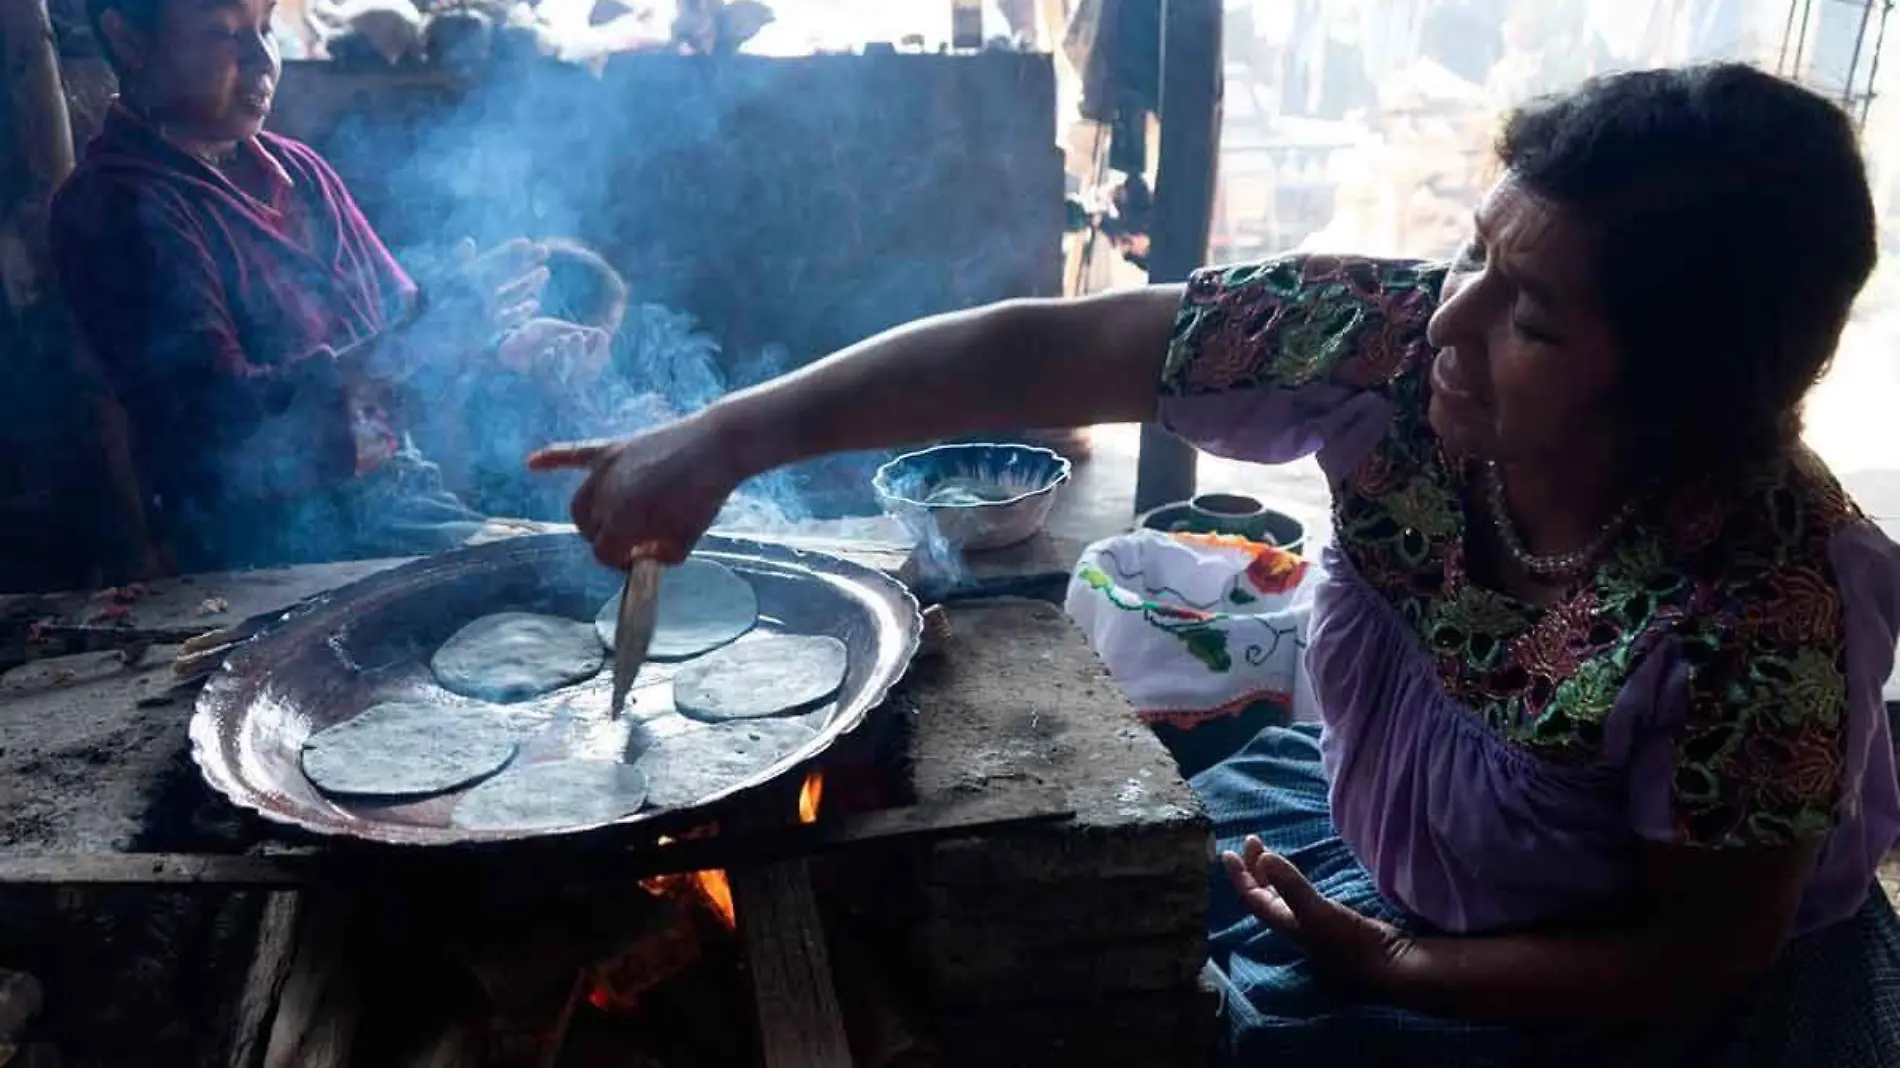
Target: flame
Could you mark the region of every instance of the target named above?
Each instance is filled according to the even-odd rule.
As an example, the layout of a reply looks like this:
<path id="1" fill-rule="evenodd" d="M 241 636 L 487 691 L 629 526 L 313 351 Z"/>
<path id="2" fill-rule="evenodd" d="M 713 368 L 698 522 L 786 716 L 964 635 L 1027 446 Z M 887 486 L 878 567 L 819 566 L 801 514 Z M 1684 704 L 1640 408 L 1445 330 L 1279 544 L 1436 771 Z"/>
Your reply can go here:
<path id="1" fill-rule="evenodd" d="M 736 913 L 729 880 L 723 870 L 709 870 L 682 875 L 664 875 L 641 880 L 640 885 L 650 892 L 657 894 L 683 894 L 706 908 L 729 930 L 736 929 Z M 659 836 L 657 844 L 663 846 L 671 844 L 676 840 L 667 836 Z"/>
<path id="2" fill-rule="evenodd" d="M 701 940 L 689 913 L 678 913 L 681 922 L 669 923 L 641 935 L 617 957 L 590 967 L 586 999 L 594 1008 L 604 1011 L 626 1012 L 636 1010 L 645 994 L 696 965 L 702 957 Z M 640 881 L 645 891 L 686 908 L 696 908 L 703 898 L 691 880 L 681 876 L 664 876 Z"/>
<path id="3" fill-rule="evenodd" d="M 817 822 L 823 795 L 823 772 L 815 769 L 808 773 L 801 787 L 798 802 L 798 816 L 801 824 L 811 824 Z"/>
<path id="4" fill-rule="evenodd" d="M 704 902 L 728 930 L 736 929 L 736 913 L 730 882 L 724 870 L 710 870 L 693 873 L 691 877 L 703 896 Z"/>
<path id="5" fill-rule="evenodd" d="M 659 934 L 617 960 L 594 969 L 586 1001 L 602 1011 L 628 1011 L 637 1006 L 640 996 L 672 975 L 692 965 L 699 958 L 700 946 L 688 926 Z M 652 894 L 695 903 L 709 911 L 727 931 L 736 930 L 736 910 L 730 881 L 724 870 L 708 870 L 685 875 L 666 875 L 640 880 L 641 887 Z M 819 816 L 824 789 L 822 771 L 813 770 L 806 775 L 798 795 L 798 819 L 801 824 L 814 824 Z M 692 838 L 717 831 L 709 826 L 687 836 Z M 657 843 L 662 846 L 674 843 L 674 838 L 662 836 Z"/>

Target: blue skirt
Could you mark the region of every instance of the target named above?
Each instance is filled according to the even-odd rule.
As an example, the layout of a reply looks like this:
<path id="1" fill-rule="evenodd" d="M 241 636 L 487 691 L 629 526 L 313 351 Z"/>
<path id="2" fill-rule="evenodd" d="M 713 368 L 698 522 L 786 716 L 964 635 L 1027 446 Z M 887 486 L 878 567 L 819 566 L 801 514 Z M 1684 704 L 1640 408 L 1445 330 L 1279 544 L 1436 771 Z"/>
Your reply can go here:
<path id="1" fill-rule="evenodd" d="M 1404 1065 L 1410 1068 L 1527 1064 L 1780 1066 L 1787 1068 L 1893 1068 L 1900 1065 L 1900 921 L 1877 887 L 1856 918 L 1797 940 L 1754 992 L 1717 1016 L 1688 1025 L 1636 1032 L 1577 1028 L 1521 1028 L 1469 1023 L 1349 1000 L 1320 980 L 1296 948 L 1248 914 L 1217 868 L 1211 889 L 1209 977 L 1224 994 L 1223 1065 Z M 1423 934 L 1423 926 L 1378 895 L 1371 878 L 1334 831 L 1315 728 L 1267 728 L 1237 754 L 1192 779 L 1212 819 L 1221 850 L 1236 849 L 1252 833 L 1297 865 L 1321 893 L 1374 917 Z"/>

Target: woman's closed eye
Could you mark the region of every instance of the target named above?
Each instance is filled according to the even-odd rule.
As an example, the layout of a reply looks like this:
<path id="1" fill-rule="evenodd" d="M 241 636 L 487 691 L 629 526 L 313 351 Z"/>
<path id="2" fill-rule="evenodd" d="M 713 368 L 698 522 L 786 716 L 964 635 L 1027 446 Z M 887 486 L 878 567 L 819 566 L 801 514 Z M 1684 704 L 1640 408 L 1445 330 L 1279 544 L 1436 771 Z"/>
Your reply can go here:
<path id="1" fill-rule="evenodd" d="M 1474 236 L 1465 242 L 1456 255 L 1453 262 L 1454 268 L 1461 271 L 1475 271 L 1483 268 L 1486 261 L 1486 253 L 1483 245 L 1478 237 Z"/>
<path id="2" fill-rule="evenodd" d="M 1561 343 L 1561 339 L 1549 329 L 1534 322 L 1519 313 L 1512 316 L 1510 325 L 1513 332 L 1521 338 L 1532 343 L 1555 346 Z"/>

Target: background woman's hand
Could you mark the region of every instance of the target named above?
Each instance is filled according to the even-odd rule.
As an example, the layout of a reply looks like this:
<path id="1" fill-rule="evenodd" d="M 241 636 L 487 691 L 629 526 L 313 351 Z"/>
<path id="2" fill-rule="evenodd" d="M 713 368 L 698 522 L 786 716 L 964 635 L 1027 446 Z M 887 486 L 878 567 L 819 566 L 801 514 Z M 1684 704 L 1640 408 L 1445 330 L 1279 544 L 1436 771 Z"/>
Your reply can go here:
<path id="1" fill-rule="evenodd" d="M 672 564 L 684 560 L 742 479 L 731 444 L 717 424 L 702 413 L 655 429 L 613 441 L 553 445 L 538 451 L 527 460 L 532 470 L 585 469 L 589 474 L 572 501 L 572 516 L 581 534 L 592 543 L 596 557 L 607 566 L 624 569 L 637 557 Z"/>
<path id="2" fill-rule="evenodd" d="M 517 328 L 502 341 L 496 355 L 502 365 L 518 373 L 538 376 L 564 386 L 583 385 L 593 381 L 605 370 L 611 354 L 611 337 L 605 331 L 552 318 L 534 318 Z"/>
<path id="3" fill-rule="evenodd" d="M 448 276 L 431 292 L 431 301 L 415 329 L 447 353 L 463 355 L 486 346 L 495 336 L 520 327 L 538 315 L 541 297 L 550 278 L 547 247 L 519 238 L 478 254 L 472 241 L 464 239 L 454 252 L 454 265 Z"/>

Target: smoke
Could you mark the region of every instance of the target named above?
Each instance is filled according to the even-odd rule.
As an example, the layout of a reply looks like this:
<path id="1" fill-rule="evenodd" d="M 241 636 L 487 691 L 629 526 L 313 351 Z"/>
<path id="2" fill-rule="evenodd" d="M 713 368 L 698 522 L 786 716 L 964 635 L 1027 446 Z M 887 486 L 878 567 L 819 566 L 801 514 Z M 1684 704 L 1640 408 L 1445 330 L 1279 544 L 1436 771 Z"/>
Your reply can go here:
<path id="1" fill-rule="evenodd" d="M 364 79 L 305 63 L 287 67 L 274 128 L 316 145 L 335 165 L 386 242 L 419 277 L 426 277 L 462 237 L 487 246 L 519 236 L 572 239 L 599 252 L 626 280 L 634 300 L 617 338 L 614 376 L 574 390 L 558 412 L 513 383 L 488 383 L 480 411 L 458 413 L 477 424 L 483 464 L 518 472 L 522 453 L 550 440 L 626 433 L 698 410 L 720 397 L 913 318 L 1004 297 L 1051 292 L 1059 283 L 1062 186 L 1051 75 L 1045 112 L 1029 57 L 987 56 L 953 68 L 919 56 L 886 63 L 862 57 L 718 61 L 646 56 L 596 73 L 554 63 L 496 66 L 465 87 L 416 74 Z M 835 457 L 764 476 L 745 485 L 721 524 L 767 531 L 791 522 L 877 514 L 869 478 L 886 453 Z M 539 481 L 517 507 L 485 512 L 564 519 L 571 482 Z M 420 444 L 449 470 L 468 458 Z M 1025 75 L 994 65 L 1020 61 Z"/>

